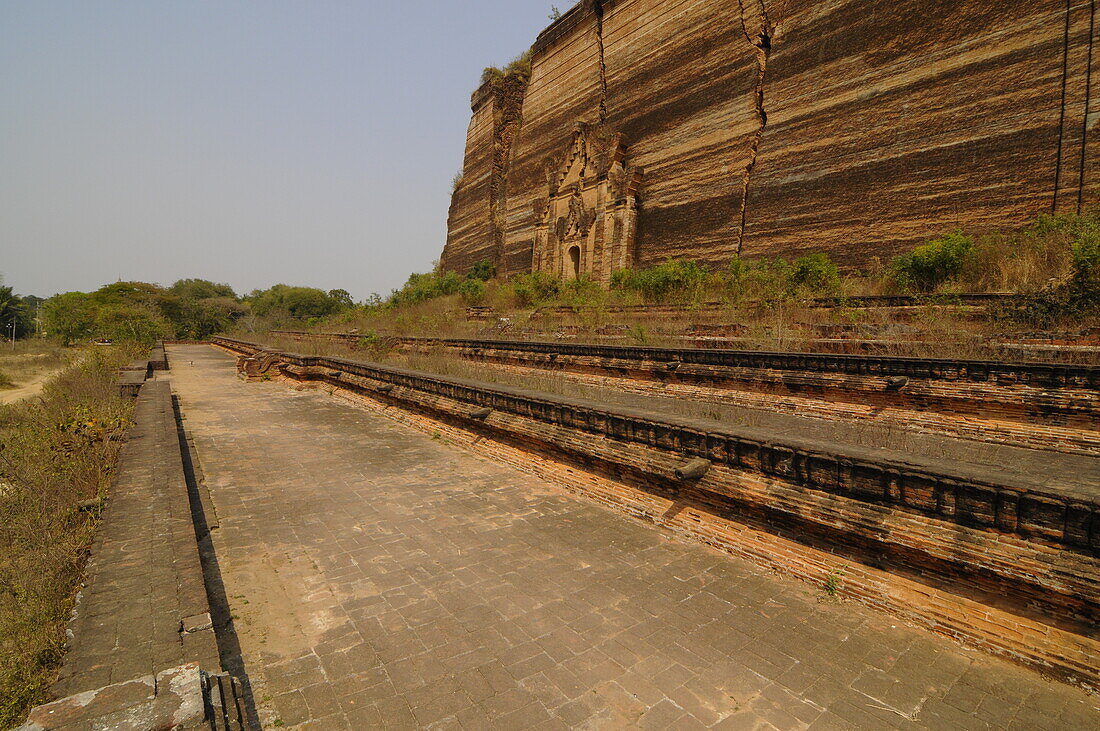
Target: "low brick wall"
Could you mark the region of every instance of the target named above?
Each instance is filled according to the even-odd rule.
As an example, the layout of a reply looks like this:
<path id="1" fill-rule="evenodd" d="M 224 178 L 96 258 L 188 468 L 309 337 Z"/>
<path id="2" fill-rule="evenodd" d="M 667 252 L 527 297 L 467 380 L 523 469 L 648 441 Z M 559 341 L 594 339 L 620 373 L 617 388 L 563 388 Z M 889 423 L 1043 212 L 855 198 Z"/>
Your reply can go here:
<path id="1" fill-rule="evenodd" d="M 166 352 L 163 341 L 158 341 L 151 349 L 149 362 L 151 370 L 160 371 L 165 371 L 169 369 Z"/>
<path id="2" fill-rule="evenodd" d="M 904 376 L 915 379 L 997 383 L 1024 383 L 1043 388 L 1075 387 L 1100 390 L 1100 366 L 1053 363 L 1008 362 L 981 360 L 958 360 L 893 356 L 831 354 L 743 350 L 601 345 L 561 342 L 486 340 L 455 338 L 406 338 L 397 339 L 406 344 L 434 344 L 460 348 L 488 348 L 549 355 L 615 359 L 658 364 L 671 363 L 784 371 L 815 372 L 878 376 Z M 298 331 L 273 331 L 274 334 L 303 338 L 324 338 L 357 342 L 360 335 L 340 333 L 306 333 Z"/>
<path id="3" fill-rule="evenodd" d="M 321 382 L 459 430 L 544 459 L 584 467 L 600 485 L 597 500 L 641 518 L 670 524 L 648 506 L 674 504 L 692 517 L 674 521 L 671 527 L 704 541 L 826 586 L 833 571 L 843 572 L 841 593 L 989 650 L 1094 686 L 1100 683 L 1100 645 L 1095 634 L 1100 611 L 1100 512 L 1094 496 L 1048 492 L 1011 474 L 977 473 L 961 465 L 923 463 L 906 455 L 860 453 L 831 445 L 799 443 L 747 428 L 732 432 L 715 429 L 713 423 L 675 422 L 653 414 L 611 409 L 593 404 L 335 358 L 319 358 L 268 352 L 282 361 L 274 370 L 301 382 Z M 709 465 L 700 480 L 679 479 L 675 472 L 693 458 Z M 255 344 L 221 338 L 217 344 L 247 356 L 259 351 Z"/>
<path id="4" fill-rule="evenodd" d="M 57 728 L 130 728 L 242 728 L 243 716 L 234 694 L 238 688 L 232 679 L 223 675 L 206 590 L 169 381 L 146 381 L 136 396 L 134 425 L 128 432 L 87 567 L 85 581 L 69 626 L 70 645 L 52 693 L 61 700 L 33 709 L 26 729 Z M 211 715 L 211 689 L 231 689 L 219 707 L 219 726 Z"/>
<path id="5" fill-rule="evenodd" d="M 150 381 L 142 388 L 135 405 L 134 424 L 127 437 L 92 550 L 84 588 L 70 628 L 73 638 L 54 692 L 62 697 L 195 661 L 206 667 L 221 667 L 212 626 L 168 381 Z"/>
<path id="6" fill-rule="evenodd" d="M 1100 454 L 1100 387 L 1095 387 L 1094 368 L 1050 365 L 1022 364 L 992 364 L 981 361 L 958 362 L 953 369 L 944 367 L 945 361 L 914 359 L 846 358 L 837 360 L 816 353 L 808 362 L 798 353 L 749 365 L 735 366 L 655 359 L 654 352 L 679 358 L 688 350 L 694 358 L 700 352 L 689 349 L 661 349 L 576 345 L 537 343 L 418 338 L 400 338 L 397 343 L 405 350 L 443 349 L 457 357 L 511 368 L 534 369 L 618 379 L 615 388 L 659 395 L 678 393 L 699 400 L 832 419 L 860 420 L 889 413 L 890 419 L 909 428 L 971 440 L 1079 454 Z M 280 335 L 303 342 L 326 337 L 356 348 L 355 336 L 278 331 Z M 712 360 L 713 351 L 703 351 L 703 361 Z M 890 381 L 899 377 L 907 380 L 901 387 Z M 929 377 L 893 373 L 908 370 Z"/>
<path id="7" fill-rule="evenodd" d="M 805 417 L 828 421 L 885 424 L 924 434 L 936 434 L 958 439 L 1073 454 L 1100 456 L 1100 422 L 1071 426 L 1057 425 L 1041 419 L 1008 419 L 982 415 L 899 406 L 876 402 L 873 397 L 844 399 L 831 398 L 828 393 L 818 396 L 795 393 L 775 393 L 768 390 L 696 384 L 678 379 L 625 377 L 582 368 L 559 368 L 556 364 L 519 359 L 495 359 L 483 356 L 468 355 L 463 350 L 461 357 L 484 364 L 489 368 L 528 377 L 550 369 L 566 381 L 650 397 L 681 399 Z"/>

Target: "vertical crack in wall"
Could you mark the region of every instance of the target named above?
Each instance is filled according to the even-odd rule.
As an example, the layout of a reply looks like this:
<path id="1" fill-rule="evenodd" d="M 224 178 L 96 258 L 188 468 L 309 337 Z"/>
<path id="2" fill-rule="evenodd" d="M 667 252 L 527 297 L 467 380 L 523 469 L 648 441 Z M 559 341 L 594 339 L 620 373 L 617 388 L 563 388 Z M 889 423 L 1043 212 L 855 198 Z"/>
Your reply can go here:
<path id="1" fill-rule="evenodd" d="M 1082 214 L 1084 201 L 1083 197 L 1085 182 L 1089 120 L 1090 110 L 1091 74 L 1092 70 L 1095 24 L 1095 16 L 1096 4 L 1095 0 L 1090 0 L 1089 13 L 1088 49 L 1086 62 L 1084 110 L 1082 119 L 1081 136 L 1081 144 L 1078 177 L 1078 187 L 1076 209 L 1078 215 Z"/>
<path id="2" fill-rule="evenodd" d="M 1070 20 L 1072 0 L 1066 0 L 1064 14 L 1063 47 L 1060 106 L 1054 188 L 1051 210 L 1052 214 L 1057 213 L 1058 195 L 1061 184 L 1061 173 L 1064 142 L 1069 52 Z"/>
<path id="3" fill-rule="evenodd" d="M 598 68 L 600 88 L 599 111 L 599 122 L 602 126 L 607 123 L 607 75 L 605 59 L 605 49 L 603 31 L 604 10 L 603 5 L 603 0 L 595 0 L 594 5 L 598 54 Z"/>
<path id="4" fill-rule="evenodd" d="M 752 29 L 746 16 L 745 0 L 738 0 L 742 31 L 746 39 L 754 49 L 757 66 L 757 73 L 753 94 L 758 125 L 750 140 L 749 155 L 742 176 L 742 196 L 739 214 L 737 254 L 740 255 L 743 247 L 747 218 L 748 200 L 753 171 L 756 165 L 761 140 L 767 124 L 767 113 L 765 105 L 765 84 L 768 61 L 770 55 L 772 30 L 763 0 L 756 0 L 759 4 L 759 27 Z"/>
<path id="5" fill-rule="evenodd" d="M 522 106 L 528 80 L 518 75 L 508 73 L 494 90 L 494 111 L 493 156 L 491 166 L 489 188 L 489 226 L 493 244 L 492 260 L 497 269 L 501 271 L 504 257 L 506 221 L 504 215 L 507 199 L 507 176 L 512 144 L 522 121 Z"/>

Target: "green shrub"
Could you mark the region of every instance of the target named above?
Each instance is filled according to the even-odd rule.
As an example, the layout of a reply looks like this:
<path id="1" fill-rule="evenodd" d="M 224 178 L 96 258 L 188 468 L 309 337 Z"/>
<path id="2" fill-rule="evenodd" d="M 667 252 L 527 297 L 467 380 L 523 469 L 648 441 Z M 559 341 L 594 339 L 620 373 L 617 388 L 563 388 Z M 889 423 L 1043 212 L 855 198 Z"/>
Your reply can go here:
<path id="1" fill-rule="evenodd" d="M 701 294 L 708 279 L 708 271 L 705 266 L 696 262 L 670 259 L 660 264 L 640 269 L 625 269 L 614 272 L 612 276 L 612 288 L 636 292 L 649 302 L 663 302 L 673 299 L 696 299 Z"/>
<path id="2" fill-rule="evenodd" d="M 1093 230 L 1081 235 L 1071 246 L 1073 272 L 1071 278 L 1071 286 L 1082 298 L 1095 298 L 1100 291 L 1100 231 Z"/>
<path id="3" fill-rule="evenodd" d="M 476 263 L 469 272 L 468 277 L 485 281 L 492 279 L 496 273 L 496 266 L 491 260 L 483 260 Z"/>
<path id="4" fill-rule="evenodd" d="M 392 307 L 416 304 L 442 296 L 458 294 L 465 280 L 454 272 L 447 272 L 442 274 L 434 273 L 413 273 L 400 290 L 394 290 L 387 303 Z"/>
<path id="5" fill-rule="evenodd" d="M 923 292 L 932 292 L 946 282 L 959 276 L 974 253 L 974 240 L 960 231 L 955 231 L 915 248 L 912 252 L 895 257 L 891 263 L 890 279 L 899 289 Z"/>
<path id="6" fill-rule="evenodd" d="M 792 292 L 799 290 L 806 290 L 815 294 L 836 294 L 840 288 L 840 274 L 837 266 L 826 253 L 816 253 L 801 257 L 795 261 L 789 274 L 789 282 Z"/>
<path id="7" fill-rule="evenodd" d="M 576 310 L 597 307 L 603 304 L 606 298 L 606 293 L 599 283 L 592 279 L 587 275 L 582 275 L 566 282 L 562 286 L 561 297 L 565 305 L 572 307 Z"/>
<path id="8" fill-rule="evenodd" d="M 790 298 L 791 292 L 792 265 L 781 256 L 770 260 L 750 261 L 738 260 L 738 277 L 735 290 L 739 297 L 770 303 L 782 301 Z"/>
<path id="9" fill-rule="evenodd" d="M 470 277 L 462 281 L 459 287 L 459 291 L 465 303 L 469 305 L 474 305 L 479 304 L 484 300 L 486 292 L 486 284 L 482 279 Z"/>
<path id="10" fill-rule="evenodd" d="M 1040 292 L 1025 296 L 999 313 L 1001 317 L 1039 327 L 1043 327 L 1100 317 L 1100 229 L 1094 217 L 1044 217 L 1037 225 L 1047 228 L 1046 234 L 1052 231 L 1072 237 L 1070 248 L 1071 273 L 1060 282 L 1050 284 Z"/>
<path id="11" fill-rule="evenodd" d="M 518 275 L 512 278 L 511 285 L 517 305 L 523 307 L 538 306 L 558 296 L 562 292 L 563 284 L 561 279 L 545 272 L 535 271 L 529 273 Z"/>

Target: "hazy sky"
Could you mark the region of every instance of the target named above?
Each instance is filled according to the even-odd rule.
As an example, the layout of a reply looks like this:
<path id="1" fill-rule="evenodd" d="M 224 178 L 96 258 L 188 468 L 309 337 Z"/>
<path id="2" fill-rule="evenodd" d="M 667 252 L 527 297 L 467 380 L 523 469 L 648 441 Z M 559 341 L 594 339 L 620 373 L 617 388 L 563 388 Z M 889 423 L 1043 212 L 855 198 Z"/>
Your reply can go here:
<path id="1" fill-rule="evenodd" d="M 280 282 L 349 290 L 357 299 L 399 286 L 410 272 L 427 270 L 443 248 L 452 177 L 461 167 L 471 94 L 485 65 L 505 63 L 526 48 L 547 23 L 552 3 L 544 0 L 175 1 L 0 0 L 0 274 L 19 293 L 45 296 L 60 291 L 92 289 L 118 279 L 170 283 L 178 278 L 199 277 L 228 282 L 241 292 Z"/>

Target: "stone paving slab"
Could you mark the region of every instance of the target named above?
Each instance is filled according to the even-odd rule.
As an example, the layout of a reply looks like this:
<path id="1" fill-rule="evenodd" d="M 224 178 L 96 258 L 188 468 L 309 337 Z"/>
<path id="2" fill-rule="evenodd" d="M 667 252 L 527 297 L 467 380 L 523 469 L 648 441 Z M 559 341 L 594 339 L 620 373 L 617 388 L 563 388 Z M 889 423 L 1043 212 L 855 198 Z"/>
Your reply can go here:
<path id="1" fill-rule="evenodd" d="M 58 698 L 128 681 L 193 661 L 212 671 L 220 668 L 217 644 L 211 629 L 181 632 L 183 621 L 208 614 L 209 610 L 187 490 L 169 384 L 164 380 L 145 382 L 135 404 L 134 424 L 127 436 L 101 524 L 94 539 L 84 589 L 70 628 L 73 637 L 59 677 L 51 691 Z"/>
<path id="2" fill-rule="evenodd" d="M 660 532 L 567 494 L 548 483 L 435 441 L 432 437 L 314 391 L 296 392 L 279 383 L 243 383 L 236 378 L 231 357 L 205 346 L 170 346 L 174 381 L 221 527 L 213 536 L 244 659 L 264 723 L 315 728 L 524 728 L 611 727 L 670 728 L 1087 728 L 1100 726 L 1099 699 L 915 629 L 859 606 L 833 603 L 804 585 L 703 547 L 679 543 Z"/>

